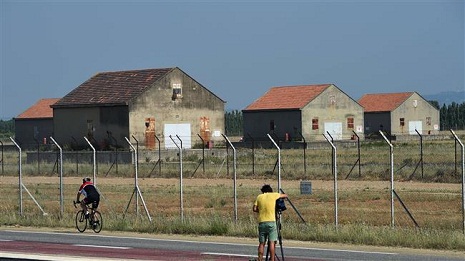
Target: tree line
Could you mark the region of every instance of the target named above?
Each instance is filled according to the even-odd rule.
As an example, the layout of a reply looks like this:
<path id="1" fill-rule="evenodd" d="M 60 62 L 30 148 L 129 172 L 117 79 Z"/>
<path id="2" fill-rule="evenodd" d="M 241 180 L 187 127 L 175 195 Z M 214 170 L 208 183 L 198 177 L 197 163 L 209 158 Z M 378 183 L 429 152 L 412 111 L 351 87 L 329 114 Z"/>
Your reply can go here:
<path id="1" fill-rule="evenodd" d="M 11 136 L 13 136 L 14 132 L 14 120 L 12 119 L 7 121 L 1 120 L 0 121 L 0 135 Z"/>
<path id="2" fill-rule="evenodd" d="M 445 103 L 440 109 L 440 118 L 441 130 L 448 130 L 452 129 L 457 130 L 465 130 L 465 102 L 460 104 L 453 102 L 452 103 L 446 106 Z"/>
<path id="3" fill-rule="evenodd" d="M 231 136 L 243 136 L 243 119 L 242 112 L 238 110 L 231 110 L 233 111 L 226 112 L 225 115 L 225 131 L 226 135 Z"/>

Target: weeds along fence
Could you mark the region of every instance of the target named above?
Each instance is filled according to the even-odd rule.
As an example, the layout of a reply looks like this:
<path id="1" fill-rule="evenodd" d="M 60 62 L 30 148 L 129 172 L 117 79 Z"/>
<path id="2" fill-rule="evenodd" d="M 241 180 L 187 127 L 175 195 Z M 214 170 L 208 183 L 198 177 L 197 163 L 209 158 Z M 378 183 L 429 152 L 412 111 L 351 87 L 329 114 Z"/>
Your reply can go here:
<path id="1" fill-rule="evenodd" d="M 182 149 L 182 163 L 178 149 L 160 150 L 145 150 L 139 147 L 136 160 L 134 150 L 95 151 L 91 149 L 80 151 L 62 151 L 62 163 L 57 146 L 50 144 L 42 146 L 35 150 L 24 151 L 21 155 L 22 182 L 47 214 L 60 216 L 60 175 L 63 176 L 64 217 L 75 211 L 71 203 L 83 176 L 98 176 L 98 186 L 103 196 L 101 210 L 115 218 L 130 218 L 134 215 L 142 217 L 146 215 L 134 205 L 142 206 L 140 201 L 131 201 L 134 191 L 134 179 L 137 174 L 140 196 L 144 198 L 148 214 L 155 217 L 179 218 L 181 202 L 183 210 L 181 218 L 204 217 L 215 217 L 228 218 L 232 221 L 234 216 L 243 221 L 250 221 L 253 217 L 251 206 L 263 183 L 276 184 L 279 168 L 283 182 L 282 187 L 307 223 L 334 224 L 333 163 L 332 146 L 325 142 L 302 144 L 280 143 L 280 164 L 278 164 L 278 152 L 270 142 L 261 144 L 233 143 L 236 160 L 231 147 L 226 141 L 210 149 Z M 461 164 L 461 153 L 456 140 L 451 138 L 442 140 L 420 141 L 393 141 L 395 157 L 393 166 L 397 192 L 402 200 L 395 200 L 395 223 L 397 227 L 416 227 L 402 205 L 404 204 L 421 228 L 456 230 L 462 229 L 462 211 L 463 193 L 461 189 L 463 168 Z M 389 181 L 391 175 L 390 150 L 384 140 L 366 142 L 346 141 L 333 141 L 337 149 L 338 199 L 338 224 L 364 224 L 376 226 L 389 226 L 391 217 Z M 15 147 L 3 144 L 2 148 L 1 171 L 2 179 L 0 201 L 4 212 L 19 213 L 18 176 L 19 153 Z M 24 199 L 24 215 L 43 215 L 32 199 L 26 195 Z M 283 217 L 284 222 L 302 222 L 295 211 L 289 206 Z M 311 181 L 311 194 L 302 194 L 302 181 Z M 237 188 L 233 183 L 233 170 L 237 175 Z M 134 165 L 135 159 L 138 165 L 136 174 Z M 183 194 L 179 202 L 181 186 Z M 183 183 L 179 182 L 180 177 L 184 178 Z"/>

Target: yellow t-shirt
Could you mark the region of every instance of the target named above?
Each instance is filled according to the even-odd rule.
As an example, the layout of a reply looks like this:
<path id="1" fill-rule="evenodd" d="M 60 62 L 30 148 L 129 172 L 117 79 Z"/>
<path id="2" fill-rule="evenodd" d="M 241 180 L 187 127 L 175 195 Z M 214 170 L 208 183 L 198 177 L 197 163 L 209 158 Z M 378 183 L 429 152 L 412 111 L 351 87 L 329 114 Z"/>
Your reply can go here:
<path id="1" fill-rule="evenodd" d="M 259 207 L 258 208 L 259 212 L 258 213 L 258 222 L 269 222 L 276 221 L 275 213 L 275 209 L 276 201 L 280 196 L 280 193 L 274 192 L 268 192 L 270 193 L 265 193 L 258 195 L 254 205 Z"/>

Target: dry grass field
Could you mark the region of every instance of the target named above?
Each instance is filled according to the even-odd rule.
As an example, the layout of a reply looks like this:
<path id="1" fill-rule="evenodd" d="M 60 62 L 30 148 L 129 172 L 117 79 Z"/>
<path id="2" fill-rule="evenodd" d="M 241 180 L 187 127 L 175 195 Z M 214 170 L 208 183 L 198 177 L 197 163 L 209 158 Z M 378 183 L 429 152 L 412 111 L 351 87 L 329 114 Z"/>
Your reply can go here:
<path id="1" fill-rule="evenodd" d="M 395 189 L 421 228 L 428 228 L 460 230 L 462 218 L 461 207 L 461 184 L 406 182 L 395 182 Z M 338 182 L 338 216 L 340 224 L 364 224 L 376 226 L 389 226 L 391 221 L 390 216 L 390 183 L 385 181 L 351 181 L 343 180 Z M 185 217 L 194 216 L 219 216 L 232 218 L 234 214 L 233 179 L 219 179 L 183 178 L 183 213 Z M 300 181 L 283 180 L 281 185 L 300 214 L 307 223 L 328 224 L 334 223 L 334 181 L 312 180 L 312 194 L 300 194 Z M 151 217 L 175 217 L 180 215 L 180 200 L 179 179 L 153 178 L 142 178 L 137 182 Z M 105 178 L 99 177 L 96 182 L 103 196 L 100 208 L 104 214 L 118 215 L 135 211 L 135 197 L 131 200 L 135 187 L 134 178 Z M 59 215 L 60 198 L 58 177 L 25 177 L 23 183 L 48 214 Z M 250 220 L 254 215 L 251 210 L 253 202 L 263 183 L 270 183 L 276 190 L 277 180 L 270 180 L 237 179 L 238 220 Z M 0 187 L 2 194 L 0 201 L 3 212 L 18 212 L 18 177 L 3 177 Z M 72 204 L 81 181 L 81 177 L 64 177 L 64 197 L 65 211 L 73 213 L 74 209 Z M 395 227 L 413 227 L 414 223 L 408 216 L 396 197 L 395 202 Z M 26 215 L 41 213 L 27 193 L 23 192 L 23 204 Z M 301 222 L 295 210 L 288 204 L 288 210 L 283 213 L 283 221 Z M 139 201 L 140 216 L 146 215 L 141 201 Z"/>

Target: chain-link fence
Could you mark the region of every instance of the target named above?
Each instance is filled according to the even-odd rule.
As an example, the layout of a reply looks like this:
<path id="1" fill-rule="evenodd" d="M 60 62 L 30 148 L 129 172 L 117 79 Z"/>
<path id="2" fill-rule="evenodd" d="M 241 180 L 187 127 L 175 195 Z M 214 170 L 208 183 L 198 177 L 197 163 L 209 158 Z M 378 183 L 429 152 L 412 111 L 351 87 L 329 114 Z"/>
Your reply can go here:
<path id="1" fill-rule="evenodd" d="M 182 161 L 179 149 L 159 149 L 149 150 L 136 146 L 132 149 L 116 149 L 108 151 L 94 151 L 90 149 L 75 151 L 64 148 L 61 155 L 56 145 L 50 144 L 38 146 L 36 150 L 22 151 L 20 160 L 18 149 L 12 144 L 2 144 L 1 169 L 2 180 L 0 201 L 4 211 L 19 212 L 19 185 L 17 178 L 21 161 L 22 184 L 30 191 L 30 196 L 24 193 L 24 214 L 42 214 L 31 198 L 35 199 L 47 214 L 60 215 L 60 175 L 63 179 L 64 213 L 74 212 L 71 202 L 83 177 L 95 174 L 98 179 L 98 186 L 103 196 L 102 211 L 119 216 L 126 212 L 144 214 L 140 201 L 130 199 L 135 196 L 135 182 L 151 216 L 179 217 L 182 203 L 182 215 L 188 217 L 200 215 L 232 217 L 236 216 L 240 220 L 251 219 L 251 206 L 263 183 L 276 184 L 278 170 L 283 180 L 282 187 L 296 207 L 295 211 L 289 207 L 283 221 L 301 222 L 296 211 L 308 222 L 332 224 L 335 220 L 333 184 L 334 170 L 333 165 L 337 163 L 339 223 L 358 223 L 374 225 L 390 225 L 390 197 L 389 182 L 391 174 L 390 149 L 385 141 L 333 141 L 337 148 L 336 163 L 331 145 L 326 142 L 303 143 L 291 141 L 287 142 L 277 141 L 281 151 L 277 151 L 271 142 L 233 142 L 229 144 L 226 140 L 211 147 L 192 149 L 182 149 Z M 397 226 L 415 226 L 405 209 L 408 209 L 420 227 L 437 227 L 447 229 L 462 229 L 462 168 L 460 145 L 451 137 L 442 139 L 426 140 L 392 141 L 394 157 L 393 161 L 394 175 L 398 197 L 395 202 L 395 217 Z M 302 194 L 302 182 L 311 182 L 311 194 Z M 134 164 L 136 160 L 138 164 L 137 179 Z M 232 182 L 235 173 L 237 183 Z"/>

